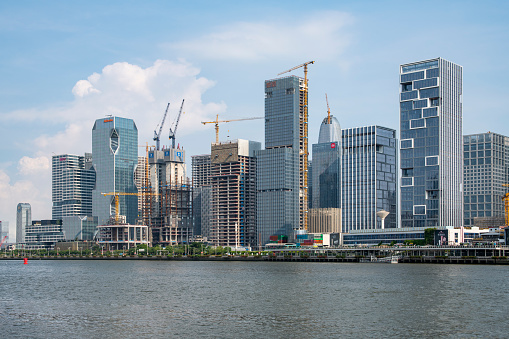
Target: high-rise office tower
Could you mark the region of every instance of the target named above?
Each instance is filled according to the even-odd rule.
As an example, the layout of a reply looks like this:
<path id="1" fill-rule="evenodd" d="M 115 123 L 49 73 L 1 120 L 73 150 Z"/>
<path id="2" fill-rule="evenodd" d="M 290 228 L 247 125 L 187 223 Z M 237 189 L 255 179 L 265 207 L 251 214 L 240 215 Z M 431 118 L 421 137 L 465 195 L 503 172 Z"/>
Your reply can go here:
<path id="1" fill-rule="evenodd" d="M 0 242 L 7 236 L 6 240 L 3 242 L 5 243 L 10 240 L 9 237 L 9 222 L 7 221 L 0 221 Z"/>
<path id="2" fill-rule="evenodd" d="M 345 234 L 352 230 L 372 229 L 381 228 L 381 221 L 375 214 L 382 209 L 390 212 L 385 221 L 385 228 L 397 228 L 397 146 L 396 131 L 392 129 L 378 126 L 367 126 L 342 130 L 343 155 L 342 160 L 342 229 Z"/>
<path id="3" fill-rule="evenodd" d="M 259 239 L 260 244 L 268 243 L 270 235 L 285 235 L 292 239 L 295 231 L 307 229 L 307 167 L 308 163 L 307 154 L 307 122 L 305 118 L 307 111 L 307 85 L 304 79 L 294 76 L 265 81 L 265 150 L 256 151 L 257 163 L 257 220 Z"/>
<path id="4" fill-rule="evenodd" d="M 25 241 L 26 229 L 32 224 L 31 207 L 30 203 L 19 203 L 17 206 L 16 230 L 16 243 L 24 243 Z"/>
<path id="5" fill-rule="evenodd" d="M 244 246 L 253 247 L 257 245 L 256 240 L 256 168 L 255 151 L 261 150 L 261 143 L 240 139 L 230 142 L 213 143 L 211 149 L 211 214 L 209 236 L 208 241 L 215 245 L 224 246 Z"/>
<path id="6" fill-rule="evenodd" d="M 312 145 L 313 168 L 312 177 L 313 194 L 312 195 L 312 208 L 341 208 L 341 176 L 342 138 L 340 125 L 338 121 L 335 117 L 331 116 L 324 119 L 320 127 L 319 139 L 317 144 Z"/>
<path id="7" fill-rule="evenodd" d="M 92 205 L 93 215 L 98 217 L 99 224 L 103 225 L 107 223 L 111 215 L 115 213 L 114 195 L 103 196 L 103 193 L 137 193 L 134 177 L 135 170 L 138 160 L 138 130 L 133 120 L 119 117 L 107 117 L 95 121 L 92 132 L 92 155 L 93 167 L 96 173 L 96 183 L 92 195 Z M 138 197 L 134 195 L 119 195 L 119 214 L 126 216 L 126 221 L 131 224 L 135 223 L 138 216 Z"/>
<path id="8" fill-rule="evenodd" d="M 401 89 L 400 98 L 401 168 L 402 172 L 401 191 L 401 222 L 403 227 L 461 226 L 463 221 L 463 196 L 462 187 L 463 181 L 462 96 L 462 67 L 446 60 L 439 58 L 401 65 L 400 68 L 400 81 Z"/>
<path id="9" fill-rule="evenodd" d="M 509 183 L 509 137 L 494 133 L 489 132 L 464 136 L 463 140 L 464 148 L 464 226 L 471 226 L 475 225 L 484 226 L 500 226 L 504 224 L 504 217 L 505 213 L 504 202 L 502 198 L 508 191 L 508 187 L 502 186 Z M 482 220 L 486 222 L 478 222 Z"/>
<path id="10" fill-rule="evenodd" d="M 92 168 L 92 154 L 86 152 L 85 156 L 81 156 L 68 154 L 56 155 L 52 157 L 52 219 L 56 220 L 69 216 L 92 216 L 92 190 L 95 184 L 95 172 Z"/>
<path id="11" fill-rule="evenodd" d="M 210 204 L 211 200 L 211 157 L 209 153 L 204 155 L 198 155 L 192 156 L 192 168 L 193 190 L 193 205 L 194 227 L 194 235 L 200 235 L 204 238 L 209 238 L 209 235 L 211 212 Z"/>

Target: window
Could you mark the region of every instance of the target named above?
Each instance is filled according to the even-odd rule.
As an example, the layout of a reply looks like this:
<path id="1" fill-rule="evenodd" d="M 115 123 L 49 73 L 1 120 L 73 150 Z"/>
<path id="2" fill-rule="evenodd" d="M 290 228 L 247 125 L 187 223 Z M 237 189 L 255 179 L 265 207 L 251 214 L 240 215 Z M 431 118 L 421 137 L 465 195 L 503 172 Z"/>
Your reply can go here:
<path id="1" fill-rule="evenodd" d="M 413 208 L 413 214 L 416 215 L 426 215 L 426 205 L 414 205 Z"/>
<path id="2" fill-rule="evenodd" d="M 414 109 L 423 108 L 428 106 L 428 100 L 426 99 L 422 100 L 419 100 L 413 101 L 413 107 Z"/>
<path id="3" fill-rule="evenodd" d="M 438 165 L 438 156 L 433 156 L 429 157 L 426 157 L 426 166 L 433 166 Z"/>
<path id="4" fill-rule="evenodd" d="M 416 89 L 421 89 L 421 88 L 437 86 L 438 85 L 437 80 L 439 79 L 435 78 L 430 78 L 432 79 L 428 79 L 422 80 L 414 81 L 413 88 Z"/>
<path id="5" fill-rule="evenodd" d="M 411 82 L 409 83 L 402 84 L 402 92 L 407 92 L 412 90 L 412 84 Z"/>
<path id="6" fill-rule="evenodd" d="M 426 126 L 426 124 L 425 119 L 417 119 L 413 120 L 410 120 L 410 129 L 421 128 L 425 128 Z"/>
<path id="7" fill-rule="evenodd" d="M 403 177 L 401 181 L 401 186 L 404 187 L 409 186 L 413 186 L 413 179 L 415 178 L 411 177 Z"/>
<path id="8" fill-rule="evenodd" d="M 403 101 L 407 100 L 416 99 L 418 98 L 418 91 L 411 91 L 409 92 L 404 92 L 400 94 L 400 100 Z"/>
<path id="9" fill-rule="evenodd" d="M 433 107 L 431 108 L 427 108 L 423 109 L 422 113 L 424 118 L 430 117 L 434 117 L 438 116 L 438 107 Z"/>
<path id="10" fill-rule="evenodd" d="M 417 72 L 405 74 L 401 74 L 400 81 L 402 83 L 406 83 L 416 80 L 424 79 L 424 71 L 419 71 L 421 72 Z M 406 73 L 405 71 L 402 72 Z"/>
<path id="11" fill-rule="evenodd" d="M 404 139 L 406 140 L 401 140 L 401 149 L 413 148 L 413 144 L 414 140 L 412 139 Z"/>

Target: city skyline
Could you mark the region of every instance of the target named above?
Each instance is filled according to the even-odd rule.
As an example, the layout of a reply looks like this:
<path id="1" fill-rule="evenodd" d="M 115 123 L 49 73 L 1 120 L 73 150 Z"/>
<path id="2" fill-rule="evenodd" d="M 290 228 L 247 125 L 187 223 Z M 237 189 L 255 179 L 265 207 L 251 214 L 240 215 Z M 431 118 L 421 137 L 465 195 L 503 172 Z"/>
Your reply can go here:
<path id="1" fill-rule="evenodd" d="M 168 129 L 175 117 L 180 100 L 187 99 L 176 140 L 191 155 L 207 153 L 214 138 L 213 127 L 200 125 L 198 121 L 212 121 L 216 113 L 225 118 L 241 118 L 263 115 L 263 80 L 275 77 L 277 73 L 309 60 L 316 60 L 315 64 L 309 66 L 310 93 L 309 102 L 309 143 L 316 143 L 320 123 L 327 112 L 324 93 L 328 93 L 331 110 L 345 128 L 377 124 L 399 130 L 397 71 L 400 64 L 439 57 L 454 61 L 464 67 L 464 135 L 492 131 L 506 136 L 507 119 L 502 98 L 508 87 L 503 81 L 509 71 L 503 60 L 508 48 L 499 41 L 507 41 L 507 17 L 509 6 L 504 1 L 478 4 L 455 1 L 444 4 L 435 1 L 425 8 L 412 3 L 403 10 L 394 2 L 381 3 L 327 2 L 311 6 L 289 6 L 289 1 L 276 5 L 266 2 L 247 5 L 232 4 L 218 7 L 202 2 L 174 5 L 152 2 L 144 6 L 145 12 L 134 4 L 125 8 L 98 3 L 44 6 L 31 1 L 3 5 L 0 14 L 4 18 L 0 30 L 8 52 L 1 56 L 2 64 L 0 127 L 2 158 L 0 162 L 0 219 L 9 222 L 12 238 L 17 203 L 30 202 L 35 219 L 51 219 L 51 154 L 82 154 L 92 151 L 90 129 L 98 117 L 114 114 L 135 120 L 140 130 L 140 143 L 152 142 L 152 132 L 161 118 L 167 103 L 171 103 L 169 116 L 162 136 L 163 144 L 169 144 Z M 234 122 L 220 127 L 220 140 L 244 138 L 264 143 L 263 121 Z M 428 18 L 430 24 L 427 28 L 402 30 L 399 22 L 410 14 Z M 409 37 L 421 39 L 422 43 L 406 49 L 400 47 Z M 377 87 L 367 102 L 360 88 Z M 434 38 L 439 33 L 453 35 L 454 39 L 446 41 Z M 242 87 L 235 84 L 242 71 Z M 294 17 L 303 18 L 295 27 Z M 200 25 L 188 25 L 191 18 Z M 436 12 L 434 4 L 444 10 Z M 164 19 L 171 15 L 171 24 Z"/>

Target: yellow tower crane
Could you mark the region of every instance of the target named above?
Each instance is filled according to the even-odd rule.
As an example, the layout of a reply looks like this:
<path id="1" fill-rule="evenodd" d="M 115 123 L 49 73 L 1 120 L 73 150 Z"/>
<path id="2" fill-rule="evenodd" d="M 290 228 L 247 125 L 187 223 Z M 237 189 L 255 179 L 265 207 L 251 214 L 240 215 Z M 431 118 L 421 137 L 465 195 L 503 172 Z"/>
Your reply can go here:
<path id="1" fill-rule="evenodd" d="M 106 193 L 101 193 L 101 195 L 105 196 L 109 196 L 113 195 L 114 196 L 115 210 L 115 222 L 116 224 L 120 224 L 120 220 L 119 201 L 119 196 L 130 196 L 151 195 L 160 195 L 157 193 L 138 193 L 118 192 L 110 192 Z"/>
<path id="2" fill-rule="evenodd" d="M 300 91 L 302 95 L 302 112 L 300 120 L 300 124 L 301 128 L 300 133 L 300 185 L 300 214 L 301 224 L 304 229 L 307 230 L 308 220 L 307 216 L 308 194 L 308 140 L 308 89 L 307 68 L 309 64 L 314 64 L 314 61 L 309 61 L 278 74 L 278 76 L 302 67 L 304 68 L 304 86 L 301 87 Z"/>
<path id="3" fill-rule="evenodd" d="M 216 115 L 216 119 L 217 120 L 213 121 L 200 122 L 204 125 L 212 123 L 215 124 L 216 142 L 217 143 L 219 143 L 219 135 L 218 137 L 219 131 L 219 123 L 224 123 L 236 121 L 252 120 L 259 119 L 265 119 L 262 117 L 258 117 L 246 118 L 238 119 L 220 120 L 218 119 L 218 115 Z"/>
<path id="4" fill-rule="evenodd" d="M 505 212 L 505 225 L 508 226 L 509 226 L 509 193 L 507 193 L 501 198 L 504 200 Z M 508 187 L 509 187 L 509 184 L 504 184 L 501 186 Z"/>
<path id="5" fill-rule="evenodd" d="M 325 94 L 326 97 L 327 109 L 328 116 L 328 120 L 327 124 L 328 124 L 332 123 L 330 121 L 330 110 L 328 101 L 327 94 Z"/>
<path id="6" fill-rule="evenodd" d="M 125 196 L 137 196 L 141 194 L 142 193 L 136 193 L 116 192 L 109 192 L 107 193 L 101 193 L 101 195 L 106 196 L 112 195 L 114 196 L 115 210 L 115 223 L 118 224 L 120 223 L 119 201 L 119 197 L 120 195 Z"/>

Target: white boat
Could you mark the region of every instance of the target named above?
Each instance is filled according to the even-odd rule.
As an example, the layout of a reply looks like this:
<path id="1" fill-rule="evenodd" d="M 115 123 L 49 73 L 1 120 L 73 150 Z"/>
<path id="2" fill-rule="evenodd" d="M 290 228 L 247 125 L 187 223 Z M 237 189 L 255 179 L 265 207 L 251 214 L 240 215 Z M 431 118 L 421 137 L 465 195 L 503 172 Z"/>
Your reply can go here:
<path id="1" fill-rule="evenodd" d="M 379 258 L 375 256 L 371 256 L 370 258 L 363 258 L 359 260 L 359 262 L 364 263 L 386 263 L 397 264 L 399 261 L 399 257 L 397 256 L 391 256 Z"/>

